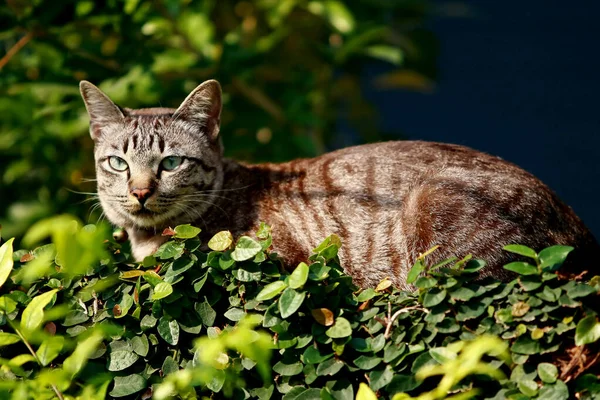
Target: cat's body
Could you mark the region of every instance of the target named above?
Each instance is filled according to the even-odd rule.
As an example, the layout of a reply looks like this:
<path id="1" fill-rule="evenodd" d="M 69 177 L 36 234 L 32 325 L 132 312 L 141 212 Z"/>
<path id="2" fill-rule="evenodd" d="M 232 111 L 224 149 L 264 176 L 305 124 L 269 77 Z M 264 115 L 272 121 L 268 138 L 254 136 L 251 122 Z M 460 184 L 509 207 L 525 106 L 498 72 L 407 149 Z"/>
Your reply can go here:
<path id="1" fill-rule="evenodd" d="M 343 239 L 340 262 L 359 285 L 372 286 L 389 276 L 399 287 L 406 287 L 406 274 L 418 255 L 437 244 L 441 248 L 431 256 L 434 260 L 469 254 L 487 261 L 488 267 L 481 273 L 503 279 L 509 277 L 501 267 L 512 256 L 500 249 L 506 244 L 519 243 L 538 249 L 555 244 L 573 245 L 578 249 L 574 262 L 589 259 L 588 253 L 598 250 L 598 244 L 579 218 L 542 183 L 530 174 L 501 159 L 460 146 L 421 142 L 388 142 L 354 147 L 334 152 L 312 159 L 303 159 L 281 164 L 246 165 L 222 158 L 218 132 L 220 109 L 220 87 L 213 81 L 201 85 L 187 98 L 179 109 L 120 110 L 96 88 L 88 83 L 82 83 L 82 92 L 92 119 L 91 133 L 95 140 L 99 196 L 110 221 L 128 230 L 135 258 L 143 259 L 167 239 L 161 235 L 163 228 L 189 222 L 201 228 L 204 243 L 219 230 L 230 230 L 235 237 L 254 234 L 260 222 L 271 224 L 274 249 L 291 268 L 308 258 L 311 249 L 329 234 L 336 233 Z"/>

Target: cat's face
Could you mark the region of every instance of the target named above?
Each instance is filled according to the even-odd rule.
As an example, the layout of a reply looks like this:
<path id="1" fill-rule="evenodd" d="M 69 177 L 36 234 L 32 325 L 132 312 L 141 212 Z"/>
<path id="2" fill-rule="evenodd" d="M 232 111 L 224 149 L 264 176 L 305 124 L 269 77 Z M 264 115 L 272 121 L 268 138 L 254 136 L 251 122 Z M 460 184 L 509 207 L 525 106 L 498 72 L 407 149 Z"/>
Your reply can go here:
<path id="1" fill-rule="evenodd" d="M 105 214 L 112 223 L 119 226 L 149 230 L 160 230 L 168 226 L 195 222 L 211 206 L 215 190 L 221 189 L 223 181 L 222 149 L 218 135 L 221 106 L 221 90 L 217 81 L 208 81 L 197 87 L 176 110 L 162 108 L 138 110 L 120 109 L 107 96 L 91 83 L 83 81 L 79 86 L 91 120 L 90 132 L 95 144 L 95 154 L 98 194 Z"/>

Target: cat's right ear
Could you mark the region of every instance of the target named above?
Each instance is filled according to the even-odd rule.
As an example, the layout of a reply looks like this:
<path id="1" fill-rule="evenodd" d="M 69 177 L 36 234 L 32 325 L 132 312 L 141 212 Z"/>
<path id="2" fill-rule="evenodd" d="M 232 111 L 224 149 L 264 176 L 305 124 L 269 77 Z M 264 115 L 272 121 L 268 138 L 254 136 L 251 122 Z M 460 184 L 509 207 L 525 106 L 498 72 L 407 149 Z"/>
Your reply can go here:
<path id="1" fill-rule="evenodd" d="M 90 134 L 92 139 L 96 140 L 101 136 L 101 128 L 110 123 L 123 122 L 125 118 L 123 113 L 119 107 L 104 93 L 98 88 L 90 82 L 84 80 L 80 82 L 80 91 L 90 118 Z"/>

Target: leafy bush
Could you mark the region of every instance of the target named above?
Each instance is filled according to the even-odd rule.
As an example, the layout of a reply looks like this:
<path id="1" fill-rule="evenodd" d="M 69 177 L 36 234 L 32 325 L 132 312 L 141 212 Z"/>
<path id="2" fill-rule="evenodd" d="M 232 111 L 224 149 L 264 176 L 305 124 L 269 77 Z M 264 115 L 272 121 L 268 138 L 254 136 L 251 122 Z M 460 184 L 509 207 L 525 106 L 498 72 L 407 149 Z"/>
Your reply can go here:
<path id="1" fill-rule="evenodd" d="M 108 239 L 105 226 L 82 226 L 68 217 L 59 217 L 36 224 L 23 240 L 30 245 L 51 235 L 53 244 L 13 252 L 11 239 L 0 248 L 0 296 L 1 397 L 18 399 L 59 397 L 88 399 L 109 397 L 164 398 L 177 394 L 186 399 L 200 395 L 238 398 L 333 399 L 392 397 L 396 399 L 489 398 L 591 399 L 600 395 L 600 382 L 594 372 L 600 327 L 597 317 L 600 278 L 594 277 L 587 283 L 565 280 L 554 272 L 572 249 L 558 245 L 537 253 L 523 246 L 506 247 L 530 260 L 506 265 L 517 277 L 509 284 L 475 277 L 485 263 L 467 258 L 428 266 L 426 253 L 419 258 L 408 277 L 417 289 L 415 293 L 397 291 L 387 279 L 374 288 L 358 290 L 338 264 L 339 237 L 330 236 L 314 250 L 312 257 L 289 274 L 270 250 L 270 227 L 262 225 L 255 238 L 243 237 L 234 242 L 228 231 L 217 234 L 208 244 L 211 252 L 200 251 L 199 229 L 185 224 L 163 233 L 173 237 L 140 265 L 129 261 L 129 246 Z"/>
<path id="2" fill-rule="evenodd" d="M 177 107 L 194 87 L 209 78 L 219 79 L 225 92 L 221 131 L 228 156 L 247 161 L 278 161 L 321 153 L 327 149 L 349 144 L 349 138 L 340 136 L 341 124 L 352 125 L 352 142 L 381 140 L 387 134 L 379 128 L 376 113 L 363 94 L 363 88 L 430 90 L 435 68 L 435 44 L 432 34 L 423 28 L 426 12 L 425 0 L 398 1 L 280 0 L 211 0 L 194 2 L 187 0 L 65 1 L 39 0 L 0 2 L 0 46 L 8 52 L 0 58 L 0 219 L 8 235 L 20 237 L 38 219 L 67 212 L 78 215 L 83 220 L 96 221 L 99 212 L 89 217 L 89 207 L 80 193 L 94 192 L 94 186 L 87 178 L 94 178 L 93 145 L 88 133 L 88 119 L 76 85 L 84 78 L 100 86 L 117 104 L 127 107 Z M 379 63 L 383 72 L 371 80 L 364 79 L 366 67 Z"/>

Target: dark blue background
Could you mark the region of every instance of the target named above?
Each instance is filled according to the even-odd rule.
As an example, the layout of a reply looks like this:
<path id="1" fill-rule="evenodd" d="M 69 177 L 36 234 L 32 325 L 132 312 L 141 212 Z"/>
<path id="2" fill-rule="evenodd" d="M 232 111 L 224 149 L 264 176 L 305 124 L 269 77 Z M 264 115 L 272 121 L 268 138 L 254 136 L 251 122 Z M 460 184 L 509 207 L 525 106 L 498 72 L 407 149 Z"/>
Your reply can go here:
<path id="1" fill-rule="evenodd" d="M 600 90 L 600 42 L 600 2 L 470 0 L 459 2 L 433 1 L 433 14 L 429 28 L 434 31 L 440 41 L 439 78 L 434 92 L 429 94 L 403 91 L 375 91 L 371 82 L 385 67 L 375 66 L 365 76 L 368 97 L 381 111 L 382 130 L 390 132 L 403 132 L 408 138 L 463 144 L 501 157 L 519 165 L 544 181 L 569 204 L 600 239 L 600 212 L 597 207 L 600 190 L 600 119 L 598 111 Z"/>

